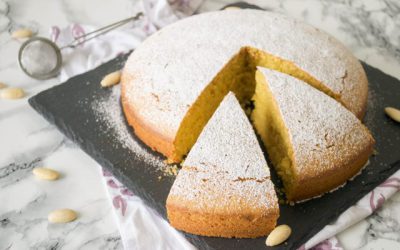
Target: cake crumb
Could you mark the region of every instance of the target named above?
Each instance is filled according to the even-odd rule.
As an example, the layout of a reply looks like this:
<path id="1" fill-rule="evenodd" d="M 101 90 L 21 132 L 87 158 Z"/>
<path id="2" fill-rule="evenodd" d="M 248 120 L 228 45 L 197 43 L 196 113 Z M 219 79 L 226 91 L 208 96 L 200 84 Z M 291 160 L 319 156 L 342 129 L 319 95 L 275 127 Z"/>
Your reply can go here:
<path id="1" fill-rule="evenodd" d="M 176 165 L 167 165 L 165 169 L 164 170 L 164 175 L 167 176 L 177 176 L 177 175 L 179 171 L 178 166 Z"/>

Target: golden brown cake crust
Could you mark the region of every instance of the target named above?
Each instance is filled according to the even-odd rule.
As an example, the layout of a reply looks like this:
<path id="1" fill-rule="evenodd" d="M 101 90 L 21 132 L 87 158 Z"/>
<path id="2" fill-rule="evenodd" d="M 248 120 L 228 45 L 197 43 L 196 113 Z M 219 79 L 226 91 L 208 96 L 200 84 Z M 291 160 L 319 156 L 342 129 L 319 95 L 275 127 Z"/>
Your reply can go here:
<path id="1" fill-rule="evenodd" d="M 358 119 L 362 120 L 364 118 L 366 111 L 368 99 L 368 80 L 364 69 L 358 59 L 353 56 L 346 59 L 350 61 L 351 70 L 358 73 L 354 74 L 350 74 L 346 72 L 345 76 L 343 76 L 342 80 L 344 84 L 341 93 L 340 99 L 342 103 L 355 106 L 353 110 L 348 107 L 345 107 L 356 115 Z M 357 82 L 359 84 L 349 84 L 353 82 Z M 344 51 L 348 49 L 343 46 Z M 349 55 L 352 52 L 348 51 Z"/>
<path id="2" fill-rule="evenodd" d="M 248 213 L 245 212 L 240 214 L 225 213 L 221 214 L 212 214 L 195 211 L 191 211 L 185 207 L 181 206 L 182 202 L 176 197 L 170 197 L 167 202 L 167 206 L 168 218 L 171 224 L 177 229 L 197 235 L 232 238 L 252 238 L 261 237 L 267 235 L 275 228 L 279 213 L 278 207 L 274 207 L 266 212 L 262 211 L 255 213 L 249 209 Z"/>
<path id="3" fill-rule="evenodd" d="M 320 175 L 312 178 L 304 178 L 300 180 L 295 184 L 292 193 L 295 194 L 287 197 L 287 199 L 295 201 L 299 201 L 307 199 L 323 194 L 346 183 L 349 179 L 359 173 L 363 167 L 367 164 L 368 160 L 371 155 L 373 151 L 373 147 L 375 142 L 371 140 L 369 145 L 366 146 L 363 152 L 358 155 L 354 155 L 354 157 L 347 162 L 343 162 L 336 168 L 329 171 L 324 172 Z"/>
<path id="4" fill-rule="evenodd" d="M 273 185 L 269 178 L 260 181 L 252 180 L 234 180 L 222 174 L 211 169 L 215 168 L 211 166 L 210 172 L 205 172 L 199 171 L 194 168 L 184 168 L 180 171 L 176 180 L 167 199 L 166 204 L 168 218 L 172 226 L 178 229 L 189 233 L 207 236 L 233 238 L 253 238 L 267 235 L 276 226 L 276 222 L 279 216 L 278 202 L 275 193 Z"/>
<path id="5" fill-rule="evenodd" d="M 175 148 L 171 139 L 167 138 L 163 135 L 159 134 L 157 130 L 152 129 L 145 125 L 140 118 L 136 116 L 134 111 L 132 109 L 132 105 L 126 100 L 125 89 L 124 84 L 122 84 L 121 91 L 121 102 L 124 113 L 126 118 L 129 125 L 132 126 L 137 137 L 144 143 L 152 149 L 163 154 L 169 159 L 174 159 L 173 154 Z M 121 82 L 128 80 L 123 77 Z"/>

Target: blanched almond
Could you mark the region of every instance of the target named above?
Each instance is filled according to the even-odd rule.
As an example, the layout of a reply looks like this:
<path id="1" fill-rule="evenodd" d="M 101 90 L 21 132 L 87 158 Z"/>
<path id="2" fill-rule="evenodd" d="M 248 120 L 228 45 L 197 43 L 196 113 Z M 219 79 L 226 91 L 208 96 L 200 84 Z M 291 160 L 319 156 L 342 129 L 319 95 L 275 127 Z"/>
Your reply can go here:
<path id="1" fill-rule="evenodd" d="M 392 107 L 386 107 L 385 110 L 385 112 L 389 117 L 398 122 L 400 122 L 400 110 Z"/>
<path id="2" fill-rule="evenodd" d="M 58 179 L 60 175 L 57 171 L 47 168 L 34 168 L 33 170 L 33 174 L 39 178 L 41 179 L 48 180 L 56 180 Z"/>
<path id="3" fill-rule="evenodd" d="M 266 245 L 269 246 L 274 246 L 278 245 L 282 243 L 288 239 L 291 233 L 291 228 L 287 225 L 279 225 L 281 226 L 277 226 L 268 236 L 266 240 Z"/>
<path id="4" fill-rule="evenodd" d="M 25 96 L 25 93 L 23 89 L 19 88 L 4 88 L 6 89 L 2 89 L 0 93 L 0 97 L 4 99 L 19 99 Z"/>
<path id="5" fill-rule="evenodd" d="M 48 221 L 52 223 L 67 223 L 73 221 L 77 218 L 77 214 L 74 210 L 68 209 L 59 209 L 51 212 L 48 216 Z"/>
<path id="6" fill-rule="evenodd" d="M 102 87 L 107 87 L 115 85 L 119 83 L 120 81 L 121 76 L 121 72 L 120 71 L 116 71 L 107 75 L 102 79 L 101 83 L 100 83 Z"/>
<path id="7" fill-rule="evenodd" d="M 28 38 L 32 36 L 33 34 L 33 32 L 29 29 L 25 28 L 21 28 L 21 29 L 16 30 L 11 34 L 12 38 L 19 39 L 24 38 Z"/>

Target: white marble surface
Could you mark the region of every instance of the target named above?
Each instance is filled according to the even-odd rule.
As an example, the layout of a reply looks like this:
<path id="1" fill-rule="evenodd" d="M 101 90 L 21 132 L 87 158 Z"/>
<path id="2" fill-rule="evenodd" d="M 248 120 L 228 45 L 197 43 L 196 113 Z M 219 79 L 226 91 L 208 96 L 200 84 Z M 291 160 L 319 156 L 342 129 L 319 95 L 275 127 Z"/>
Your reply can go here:
<path id="1" fill-rule="evenodd" d="M 30 108 L 25 98 L 17 101 L 0 100 L 0 249 L 121 249 L 122 245 L 109 201 L 101 179 L 101 174 L 96 163 L 63 136 Z M 347 0 L 271 0 L 269 1 L 249 1 L 268 9 L 286 14 L 303 20 L 328 32 L 346 44 L 357 57 L 391 75 L 400 79 L 400 0 L 357 0 L 353 1 Z M 22 87 L 28 92 L 28 97 L 58 83 L 55 79 L 44 81 L 33 80 L 24 75 L 17 65 L 17 53 L 21 42 L 11 39 L 10 32 L 19 27 L 30 27 L 43 36 L 48 36 L 49 28 L 54 25 L 62 27 L 74 22 L 100 26 L 133 14 L 139 2 L 131 0 L 102 1 L 98 0 L 0 0 L 0 81 L 12 86 Z M 400 194 L 399 192 L 370 217 L 337 236 L 345 249 L 400 249 Z M 66 225 L 48 225 L 47 220 L 48 211 L 62 207 L 74 208 L 80 212 L 79 221 Z M 59 181 L 52 183 L 36 180 L 30 172 L 35 166 L 47 166 L 58 170 L 64 175 Z M 207 1 L 200 7 L 199 12 L 218 9 L 228 1 Z"/>

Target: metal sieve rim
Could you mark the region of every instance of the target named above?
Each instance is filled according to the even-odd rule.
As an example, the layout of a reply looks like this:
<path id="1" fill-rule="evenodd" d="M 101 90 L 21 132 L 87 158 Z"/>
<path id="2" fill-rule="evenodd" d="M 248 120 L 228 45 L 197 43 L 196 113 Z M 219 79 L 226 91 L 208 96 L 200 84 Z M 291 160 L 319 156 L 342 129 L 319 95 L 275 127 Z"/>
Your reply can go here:
<path id="1" fill-rule="evenodd" d="M 19 50 L 18 57 L 18 62 L 20 67 L 23 71 L 24 73 L 33 78 L 41 80 L 45 80 L 53 77 L 57 75 L 60 71 L 62 64 L 62 56 L 59 48 L 55 43 L 48 39 L 43 37 L 33 37 L 26 41 L 22 44 Z M 57 60 L 57 64 L 53 70 L 46 74 L 33 74 L 28 71 L 24 66 L 22 62 L 22 53 L 26 46 L 35 41 L 40 41 L 45 43 L 49 45 L 53 48 L 56 53 Z"/>

